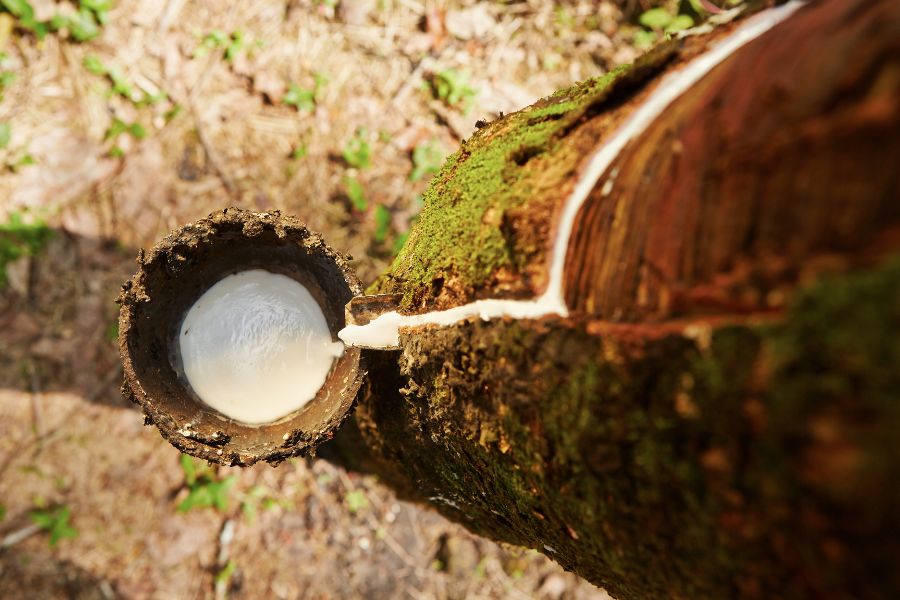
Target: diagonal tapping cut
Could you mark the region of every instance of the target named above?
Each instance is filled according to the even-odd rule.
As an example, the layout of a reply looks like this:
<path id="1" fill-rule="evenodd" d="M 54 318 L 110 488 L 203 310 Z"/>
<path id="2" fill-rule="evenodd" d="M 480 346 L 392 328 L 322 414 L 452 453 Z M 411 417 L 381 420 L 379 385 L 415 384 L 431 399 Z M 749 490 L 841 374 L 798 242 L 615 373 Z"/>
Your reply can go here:
<path id="1" fill-rule="evenodd" d="M 386 312 L 361 325 L 350 323 L 338 333 L 340 339 L 350 346 L 383 349 L 399 347 L 399 329 L 424 326 L 447 326 L 475 316 L 483 320 L 506 317 L 517 319 L 537 319 L 550 316 L 567 317 L 570 312 L 564 297 L 564 280 L 566 255 L 575 221 L 586 199 L 626 146 L 645 131 L 669 105 L 735 52 L 789 17 L 806 2 L 802 0 L 795 0 L 754 15 L 706 52 L 697 57 L 680 70 L 666 75 L 645 101 L 629 117 L 589 158 L 572 192 L 565 200 L 558 218 L 558 224 L 551 251 L 549 281 L 544 292 L 533 300 L 482 299 L 448 309 L 408 315 L 395 310 Z"/>

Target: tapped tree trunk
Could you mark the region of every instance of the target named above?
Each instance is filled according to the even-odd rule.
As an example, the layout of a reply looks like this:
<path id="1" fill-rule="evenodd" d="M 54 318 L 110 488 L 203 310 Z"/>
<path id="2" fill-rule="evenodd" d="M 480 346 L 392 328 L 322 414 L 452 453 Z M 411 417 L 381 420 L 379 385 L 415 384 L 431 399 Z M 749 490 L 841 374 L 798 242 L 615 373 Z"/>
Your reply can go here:
<path id="1" fill-rule="evenodd" d="M 368 350 L 369 374 L 353 420 L 327 449 L 484 536 L 537 549 L 622 600 L 630 598 L 821 597 L 887 598 L 900 596 L 900 220 L 900 5 L 894 0 L 826 0 L 776 9 L 780 22 L 735 45 L 754 19 L 770 19 L 771 11 L 697 35 L 666 42 L 630 68 L 576 86 L 481 128 L 446 164 L 426 194 L 426 206 L 404 250 L 369 293 L 391 294 L 402 314 L 419 314 L 497 298 L 527 300 L 552 290 L 554 256 L 561 262 L 563 311 L 539 318 L 466 319 L 451 325 L 422 325 L 401 330 L 400 350 Z M 698 62 L 729 43 L 733 49 L 697 76 Z M 564 214 L 580 188 L 585 194 L 567 233 Z M 673 80 L 696 77 L 685 91 L 665 97 Z M 601 165 L 597 155 L 618 142 L 622 146 Z"/>

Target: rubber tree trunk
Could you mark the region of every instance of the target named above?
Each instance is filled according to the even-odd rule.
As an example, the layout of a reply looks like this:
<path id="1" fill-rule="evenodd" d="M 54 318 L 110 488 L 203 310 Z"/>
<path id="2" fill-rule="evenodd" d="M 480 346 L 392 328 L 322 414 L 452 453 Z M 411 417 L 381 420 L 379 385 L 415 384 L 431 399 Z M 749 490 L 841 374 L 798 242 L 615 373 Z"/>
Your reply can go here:
<path id="1" fill-rule="evenodd" d="M 369 375 L 354 420 L 329 450 L 484 536 L 537 549 L 618 598 L 828 597 L 883 598 L 900 595 L 900 235 L 900 4 L 893 0 L 832 0 L 808 4 L 730 56 L 674 101 L 618 154 L 594 185 L 575 221 L 565 260 L 566 318 L 466 320 L 453 326 L 406 328 L 398 351 L 368 351 Z M 670 41 L 627 69 L 578 85 L 479 129 L 448 161 L 427 192 L 424 210 L 400 256 L 368 293 L 397 294 L 400 311 L 409 314 L 453 307 L 481 298 L 530 298 L 546 289 L 562 205 L 584 174 L 586 161 L 657 89 L 741 26 L 730 22 L 705 35 Z"/>

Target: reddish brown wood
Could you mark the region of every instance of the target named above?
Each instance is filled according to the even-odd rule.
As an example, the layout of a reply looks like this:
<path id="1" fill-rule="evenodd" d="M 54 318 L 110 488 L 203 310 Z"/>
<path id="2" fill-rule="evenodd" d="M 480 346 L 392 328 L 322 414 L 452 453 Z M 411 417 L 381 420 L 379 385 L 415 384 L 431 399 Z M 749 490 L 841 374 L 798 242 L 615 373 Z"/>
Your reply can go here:
<path id="1" fill-rule="evenodd" d="M 894 0 L 832 1 L 815 3 L 742 49 L 671 105 L 643 136 L 631 143 L 597 185 L 580 213 L 568 251 L 566 298 L 573 311 L 615 320 L 647 320 L 694 313 L 778 310 L 788 288 L 814 271 L 865 259 L 885 246 L 898 247 L 900 218 L 900 4 Z"/>

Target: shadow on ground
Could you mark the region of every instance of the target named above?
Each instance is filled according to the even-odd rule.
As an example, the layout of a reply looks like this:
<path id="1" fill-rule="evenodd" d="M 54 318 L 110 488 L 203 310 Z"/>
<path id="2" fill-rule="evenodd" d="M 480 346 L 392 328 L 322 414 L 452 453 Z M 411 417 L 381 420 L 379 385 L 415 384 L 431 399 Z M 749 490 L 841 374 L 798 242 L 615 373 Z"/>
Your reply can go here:
<path id="1" fill-rule="evenodd" d="M 0 353 L 5 358 L 0 365 L 0 387 L 34 393 L 70 391 L 92 402 L 127 407 L 118 391 L 121 375 L 116 344 L 118 307 L 115 303 L 121 284 L 133 271 L 136 250 L 123 247 L 114 240 L 84 237 L 55 228 L 45 247 L 35 256 L 22 258 L 6 265 L 8 283 L 0 292 Z"/>

